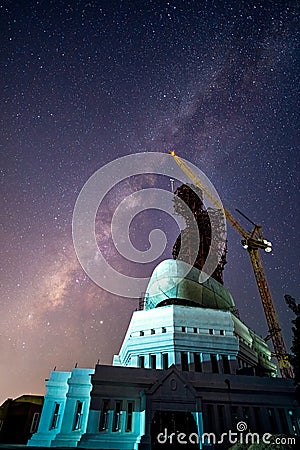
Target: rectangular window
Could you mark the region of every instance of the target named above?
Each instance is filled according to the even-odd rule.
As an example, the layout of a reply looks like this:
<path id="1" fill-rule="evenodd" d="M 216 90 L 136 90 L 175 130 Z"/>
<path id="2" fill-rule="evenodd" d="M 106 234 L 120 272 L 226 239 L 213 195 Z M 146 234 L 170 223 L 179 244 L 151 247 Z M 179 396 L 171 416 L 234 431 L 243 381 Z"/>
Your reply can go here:
<path id="1" fill-rule="evenodd" d="M 230 363 L 227 355 L 222 355 L 222 359 L 223 369 L 224 374 L 229 374 L 231 373 L 230 368 Z"/>
<path id="2" fill-rule="evenodd" d="M 283 433 L 285 434 L 289 434 L 289 429 L 286 414 L 284 409 L 283 408 L 279 408 L 278 411 L 280 419 L 282 430 Z"/>
<path id="3" fill-rule="evenodd" d="M 164 327 L 162 327 L 162 333 L 166 333 L 166 328 Z"/>
<path id="4" fill-rule="evenodd" d="M 139 356 L 138 358 L 139 364 L 139 368 L 145 368 L 145 356 Z"/>
<path id="5" fill-rule="evenodd" d="M 55 402 L 54 407 L 53 415 L 52 418 L 49 430 L 53 429 L 56 429 L 58 426 L 60 416 L 59 412 L 60 406 L 60 404 Z"/>
<path id="6" fill-rule="evenodd" d="M 219 373 L 218 363 L 217 356 L 215 354 L 211 354 L 210 357 L 211 361 L 212 371 L 214 373 Z"/>
<path id="7" fill-rule="evenodd" d="M 194 333 L 198 333 L 198 328 L 194 327 L 193 330 Z"/>
<path id="8" fill-rule="evenodd" d="M 144 336 L 144 331 L 140 331 L 140 336 Z"/>
<path id="9" fill-rule="evenodd" d="M 274 408 L 268 408 L 267 410 L 268 414 L 272 433 L 276 433 L 278 431 L 277 422 L 276 420 Z"/>
<path id="10" fill-rule="evenodd" d="M 110 402 L 107 398 L 102 401 L 102 405 L 101 412 L 99 426 L 99 431 L 106 431 L 108 428 L 108 424 L 109 410 Z"/>
<path id="11" fill-rule="evenodd" d="M 182 332 L 186 332 L 186 327 L 184 326 L 182 326 Z"/>
<path id="12" fill-rule="evenodd" d="M 249 407 L 243 407 L 242 410 L 243 415 L 243 419 L 248 425 L 249 427 L 250 418 L 250 414 Z"/>
<path id="13" fill-rule="evenodd" d="M 122 404 L 122 400 L 121 402 L 120 400 L 115 402 L 115 407 L 114 411 L 113 422 L 112 431 L 115 432 L 120 431 L 121 423 L 121 416 Z"/>
<path id="14" fill-rule="evenodd" d="M 236 426 L 236 424 L 237 424 L 239 420 L 238 411 L 238 407 L 236 406 L 231 406 L 231 416 L 232 426 Z"/>
<path id="15" fill-rule="evenodd" d="M 220 335 L 225 335 L 225 331 L 224 330 L 220 330 Z"/>
<path id="16" fill-rule="evenodd" d="M 188 355 L 187 352 L 181 352 L 181 359 L 182 371 L 189 371 L 188 359 Z"/>
<path id="17" fill-rule="evenodd" d="M 81 428 L 82 424 L 82 420 L 83 416 L 82 412 L 83 406 L 83 402 L 79 401 L 77 401 L 76 404 L 74 420 L 73 430 L 78 430 Z"/>
<path id="18" fill-rule="evenodd" d="M 225 410 L 224 405 L 217 405 L 218 421 L 219 419 L 220 429 L 221 433 L 223 433 L 226 427 L 225 424 Z"/>
<path id="19" fill-rule="evenodd" d="M 209 329 L 209 334 L 212 335 L 214 334 L 214 330 L 213 329 Z"/>
<path id="20" fill-rule="evenodd" d="M 195 372 L 202 372 L 202 365 L 200 355 L 199 353 L 194 353 L 194 362 Z"/>
<path id="21" fill-rule="evenodd" d="M 134 402 L 128 402 L 127 405 L 127 409 L 126 426 L 126 432 L 128 432 L 132 431 L 133 421 L 133 420 Z"/>
<path id="22" fill-rule="evenodd" d="M 264 431 L 262 425 L 261 411 L 260 408 L 256 407 L 253 408 L 253 409 L 255 421 L 256 429 L 254 430 L 260 433 Z"/>
<path id="23" fill-rule="evenodd" d="M 213 405 L 209 404 L 207 404 L 204 410 L 204 427 L 205 431 L 209 433 L 214 432 L 215 426 L 216 421 L 215 421 Z"/>
<path id="24" fill-rule="evenodd" d="M 33 416 L 33 417 L 30 429 L 30 433 L 35 433 L 37 431 L 38 427 L 39 420 L 40 414 L 41 413 L 35 412 Z"/>
<path id="25" fill-rule="evenodd" d="M 290 409 L 288 411 L 288 415 L 291 423 L 294 434 L 298 435 L 299 433 L 299 426 L 297 422 L 297 419 L 295 415 L 294 410 Z"/>
<path id="26" fill-rule="evenodd" d="M 155 334 L 155 330 L 153 329 L 151 329 L 151 335 Z"/>
<path id="27" fill-rule="evenodd" d="M 169 366 L 168 361 L 168 353 L 163 353 L 162 356 L 162 367 L 164 370 L 168 369 Z"/>
<path id="28" fill-rule="evenodd" d="M 150 355 L 150 368 L 155 369 L 156 369 L 156 355 Z"/>

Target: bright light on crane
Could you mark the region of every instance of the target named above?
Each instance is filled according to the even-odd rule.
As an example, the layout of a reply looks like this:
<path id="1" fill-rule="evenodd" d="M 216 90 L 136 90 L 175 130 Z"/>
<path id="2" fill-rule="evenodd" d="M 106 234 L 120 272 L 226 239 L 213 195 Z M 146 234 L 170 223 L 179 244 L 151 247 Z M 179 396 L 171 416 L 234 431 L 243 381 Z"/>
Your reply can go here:
<path id="1" fill-rule="evenodd" d="M 244 249 L 248 249 L 248 245 L 246 240 L 242 240 L 241 242 Z"/>
<path id="2" fill-rule="evenodd" d="M 272 251 L 272 243 L 266 240 L 263 240 L 263 242 L 266 246 L 264 250 L 268 253 Z"/>
<path id="3" fill-rule="evenodd" d="M 241 242 L 242 245 L 244 249 L 248 250 L 251 246 L 252 244 L 252 247 L 264 249 L 263 250 L 268 253 L 272 251 L 272 243 L 264 239 L 260 239 L 254 240 L 253 237 L 248 238 L 250 239 L 243 239 Z M 258 227 L 257 224 L 256 227 Z"/>

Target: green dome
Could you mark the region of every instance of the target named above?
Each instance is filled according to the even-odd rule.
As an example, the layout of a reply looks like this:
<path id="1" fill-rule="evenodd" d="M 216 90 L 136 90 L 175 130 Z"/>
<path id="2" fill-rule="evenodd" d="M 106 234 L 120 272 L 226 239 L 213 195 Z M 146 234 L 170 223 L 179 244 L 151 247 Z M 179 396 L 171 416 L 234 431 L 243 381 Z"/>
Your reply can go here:
<path id="1" fill-rule="evenodd" d="M 167 304 L 179 304 L 207 308 L 225 310 L 235 310 L 234 300 L 229 292 L 224 286 L 214 279 L 210 277 L 203 283 L 199 282 L 202 272 L 198 269 L 182 261 L 169 259 L 162 262 L 155 268 L 153 272 L 147 287 L 147 294 L 144 309 L 147 310 Z"/>

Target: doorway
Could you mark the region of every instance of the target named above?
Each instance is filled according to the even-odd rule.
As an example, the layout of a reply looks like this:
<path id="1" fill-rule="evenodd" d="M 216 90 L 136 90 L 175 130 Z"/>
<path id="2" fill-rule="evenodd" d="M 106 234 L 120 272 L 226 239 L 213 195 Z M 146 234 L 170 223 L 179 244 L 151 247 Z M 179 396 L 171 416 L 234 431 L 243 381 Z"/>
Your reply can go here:
<path id="1" fill-rule="evenodd" d="M 191 412 L 179 411 L 156 411 L 152 420 L 151 427 L 151 434 L 152 450 L 173 450 L 177 449 L 188 450 L 192 450 L 199 449 L 199 444 L 190 442 L 189 437 L 193 432 L 192 442 L 196 442 L 196 436 L 198 436 L 198 429 L 194 418 Z M 180 433 L 185 433 L 185 438 L 183 435 L 179 436 Z M 185 443 L 179 441 L 187 441 Z"/>

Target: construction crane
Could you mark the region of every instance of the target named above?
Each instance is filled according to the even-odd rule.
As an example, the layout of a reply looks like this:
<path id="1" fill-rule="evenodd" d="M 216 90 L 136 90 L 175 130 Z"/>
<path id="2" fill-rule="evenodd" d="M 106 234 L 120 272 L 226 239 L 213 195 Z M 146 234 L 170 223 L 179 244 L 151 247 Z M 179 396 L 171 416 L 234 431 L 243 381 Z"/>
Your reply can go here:
<path id="1" fill-rule="evenodd" d="M 213 195 L 180 157 L 176 155 L 174 151 L 170 151 L 170 153 L 178 165 L 197 187 L 200 188 L 215 207 L 224 211 L 227 220 L 232 226 L 242 237 L 242 245 L 248 251 L 256 280 L 264 311 L 269 331 L 269 335 L 266 339 L 271 339 L 274 347 L 274 355 L 277 359 L 280 372 L 283 378 L 294 378 L 292 367 L 289 361 L 288 355 L 276 312 L 259 253 L 259 249 L 263 249 L 267 252 L 272 252 L 272 244 L 263 237 L 261 226 L 250 221 L 254 226 L 251 233 L 244 229 L 228 210 L 224 208 L 220 201 Z M 249 220 L 242 212 L 241 214 L 248 220 Z"/>

